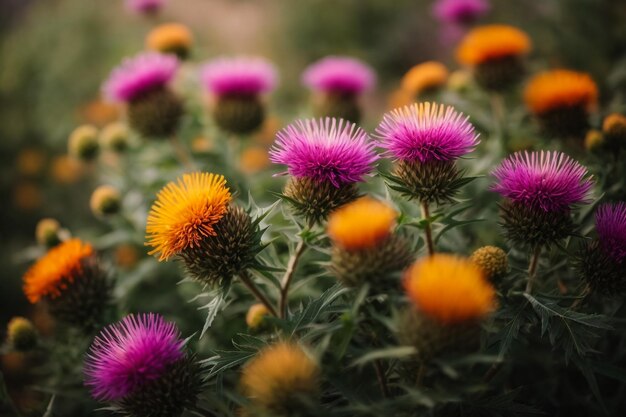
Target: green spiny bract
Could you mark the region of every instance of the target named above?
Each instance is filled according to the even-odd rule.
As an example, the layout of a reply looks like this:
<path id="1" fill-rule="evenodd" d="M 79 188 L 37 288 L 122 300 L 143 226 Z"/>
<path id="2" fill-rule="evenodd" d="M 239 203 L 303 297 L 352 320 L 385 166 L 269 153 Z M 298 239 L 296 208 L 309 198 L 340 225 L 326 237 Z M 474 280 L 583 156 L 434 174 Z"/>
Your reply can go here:
<path id="1" fill-rule="evenodd" d="M 550 246 L 560 241 L 573 233 L 574 229 L 574 224 L 569 211 L 553 212 L 548 212 L 525 205 L 505 200 L 500 206 L 501 225 L 504 229 L 507 238 L 518 245 L 527 248 L 532 248 Z"/>
<path id="2" fill-rule="evenodd" d="M 619 263 L 603 251 L 598 241 L 586 242 L 579 252 L 576 261 L 576 266 L 581 276 L 593 291 L 608 295 L 618 295 L 626 292 L 626 262 Z"/>
<path id="3" fill-rule="evenodd" d="M 390 187 L 401 193 L 411 199 L 416 199 L 422 202 L 430 204 L 432 203 L 441 204 L 451 202 L 461 187 L 467 183 L 468 179 L 463 178 L 463 173 L 459 171 L 454 161 L 434 161 L 423 163 L 417 161 L 399 161 L 396 166 L 393 176 L 387 176 L 388 180 L 391 181 Z"/>
<path id="4" fill-rule="evenodd" d="M 314 106 L 314 112 L 317 117 L 332 117 L 346 120 L 353 123 L 358 123 L 361 118 L 361 110 L 357 98 L 354 94 L 328 93 L 324 93 L 315 99 L 313 106 Z"/>
<path id="5" fill-rule="evenodd" d="M 215 235 L 206 237 L 197 245 L 182 252 L 180 256 L 185 265 L 190 277 L 197 281 L 207 284 L 212 287 L 220 286 L 229 282 L 233 276 L 246 269 L 255 265 L 255 256 L 262 250 L 261 239 L 262 231 L 259 227 L 257 222 L 252 220 L 249 214 L 242 208 L 235 206 L 230 206 L 225 214 L 214 226 Z"/>
<path id="6" fill-rule="evenodd" d="M 498 91 L 503 90 L 520 81 L 525 72 L 523 61 L 518 57 L 512 56 L 496 59 L 492 59 L 478 65 L 474 69 L 474 76 L 477 83 L 486 90 L 491 90 Z"/>
<path id="7" fill-rule="evenodd" d="M 257 95 L 226 95 L 218 98 L 213 109 L 213 117 L 217 125 L 224 130 L 236 134 L 248 134 L 253 132 L 260 127 L 265 119 L 265 107 Z"/>
<path id="8" fill-rule="evenodd" d="M 182 101 L 174 93 L 167 89 L 162 88 L 150 91 L 131 101 L 128 106 L 128 117 L 130 126 L 136 131 L 144 137 L 157 138 L 166 138 L 172 136 L 177 130 L 184 112 Z"/>
<path id="9" fill-rule="evenodd" d="M 563 139 L 568 138 L 579 139 L 578 145 L 582 147 L 582 142 L 586 132 L 589 127 L 587 111 L 583 105 L 577 105 L 558 108 L 544 112 L 537 116 L 543 131 L 550 136 Z"/>
<path id="10" fill-rule="evenodd" d="M 320 182 L 304 177 L 302 178 L 290 178 L 285 187 L 283 197 L 288 200 L 297 215 L 304 217 L 307 221 L 320 222 L 326 219 L 332 211 L 341 206 L 358 198 L 359 194 L 356 184 L 348 184 L 336 187 L 329 182 Z"/>

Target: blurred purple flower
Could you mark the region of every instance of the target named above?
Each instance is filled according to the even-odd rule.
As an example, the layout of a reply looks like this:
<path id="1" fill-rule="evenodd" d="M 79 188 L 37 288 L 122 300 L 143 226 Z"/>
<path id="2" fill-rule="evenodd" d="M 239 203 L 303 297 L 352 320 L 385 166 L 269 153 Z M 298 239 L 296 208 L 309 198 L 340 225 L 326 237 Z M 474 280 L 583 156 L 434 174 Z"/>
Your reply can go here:
<path id="1" fill-rule="evenodd" d="M 380 146 L 387 150 L 388 154 L 397 159 L 407 161 L 418 161 L 422 163 L 434 161 L 450 161 L 458 158 L 472 151 L 479 142 L 477 134 L 468 117 L 456 111 L 453 107 L 429 102 L 409 105 L 392 111 L 384 115 L 383 119 L 376 131 L 377 135 L 380 139 Z"/>
<path id="2" fill-rule="evenodd" d="M 123 320 L 104 328 L 94 340 L 91 346 L 85 362 L 85 383 L 90 388 L 94 398 L 103 401 L 114 401 L 119 400 L 132 393 L 145 382 L 157 379 L 165 373 L 169 365 L 178 361 L 184 357 L 184 343 L 175 324 L 166 321 L 159 315 L 151 313 L 126 316 Z"/>
<path id="3" fill-rule="evenodd" d="M 175 75 L 179 64 L 176 56 L 162 54 L 155 52 L 144 52 L 133 57 L 125 59 L 121 64 L 113 70 L 103 86 L 103 92 L 106 98 L 113 101 L 118 101 L 127 102 L 132 100 L 145 93 L 155 89 L 161 88 L 171 81 Z"/>
<path id="4" fill-rule="evenodd" d="M 505 159 L 493 172 L 497 182 L 492 186 L 492 190 L 513 201 L 548 212 L 558 212 L 568 210 L 572 204 L 584 202 L 593 184 L 586 168 L 565 154 L 557 151 L 542 151 L 538 152 L 518 152 Z"/>
<path id="5" fill-rule="evenodd" d="M 328 56 L 314 63 L 307 67 L 302 76 L 302 81 L 305 86 L 315 91 L 332 92 L 350 94 L 359 94 L 366 90 L 370 89 L 375 85 L 376 79 L 376 75 L 371 67 L 363 62 L 355 58 L 338 56 Z"/>
<path id="6" fill-rule="evenodd" d="M 602 248 L 613 258 L 619 262 L 626 260 L 626 203 L 621 202 L 613 204 L 603 204 L 597 209 L 595 218 L 596 228 Z"/>
<path id="7" fill-rule="evenodd" d="M 486 0 L 438 0 L 433 4 L 432 11 L 433 15 L 440 21 L 445 23 L 464 24 L 470 23 L 475 21 L 486 14 L 490 9 L 490 3 Z"/>
<path id="8" fill-rule="evenodd" d="M 276 86 L 278 82 L 278 76 L 277 71 L 273 64 L 264 58 L 240 56 L 241 57 L 221 57 L 213 60 L 204 65 L 201 71 L 201 79 L 207 91 L 218 96 L 227 95 L 255 95 L 272 91 Z"/>
<path id="9" fill-rule="evenodd" d="M 270 151 L 270 160 L 275 163 L 287 165 L 289 174 L 297 178 L 306 177 L 321 182 L 328 181 L 338 188 L 343 185 L 362 181 L 364 176 L 372 171 L 374 162 L 378 159 L 374 146 L 367 133 L 355 125 L 341 119 L 328 118 L 317 120 L 313 119 L 305 120 L 299 120 L 278 132 L 276 142 Z"/>
<path id="10" fill-rule="evenodd" d="M 131 11 L 138 13 L 142 13 L 146 14 L 158 12 L 164 4 L 165 0 L 126 0 L 126 7 Z"/>

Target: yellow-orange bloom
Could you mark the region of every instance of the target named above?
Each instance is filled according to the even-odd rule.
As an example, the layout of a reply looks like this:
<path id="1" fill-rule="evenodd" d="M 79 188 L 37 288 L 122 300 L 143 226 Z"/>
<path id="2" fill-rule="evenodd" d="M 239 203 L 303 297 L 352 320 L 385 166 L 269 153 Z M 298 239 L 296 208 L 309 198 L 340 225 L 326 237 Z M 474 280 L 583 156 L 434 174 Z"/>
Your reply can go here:
<path id="1" fill-rule="evenodd" d="M 157 198 L 150 211 L 147 221 L 147 245 L 153 248 L 148 254 L 158 254 L 161 261 L 167 259 L 183 250 L 197 246 L 205 237 L 216 235 L 213 227 L 225 214 L 232 197 L 223 176 L 214 174 L 196 172 L 184 175 L 175 182 L 170 182 L 157 194 Z"/>
<path id="2" fill-rule="evenodd" d="M 618 113 L 612 113 L 603 120 L 602 129 L 604 133 L 611 136 L 626 137 L 626 116 Z"/>
<path id="3" fill-rule="evenodd" d="M 514 27 L 506 25 L 495 24 L 478 27 L 470 31 L 461 42 L 456 52 L 457 60 L 462 64 L 470 66 L 475 66 L 484 63 L 488 61 L 510 57 L 515 57 L 527 54 L 531 49 L 531 42 L 526 33 Z"/>
<path id="4" fill-rule="evenodd" d="M 57 298 L 66 287 L 73 282 L 75 278 L 82 270 L 82 261 L 85 259 L 94 255 L 93 247 L 89 244 L 85 243 L 78 239 L 74 238 L 66 241 L 51 249 L 30 268 L 25 274 L 23 279 L 24 283 L 24 292 L 30 302 L 35 303 L 44 297 Z"/>
<path id="5" fill-rule="evenodd" d="M 298 345 L 286 342 L 280 342 L 263 350 L 245 366 L 241 380 L 242 387 L 247 396 L 257 405 L 269 409 L 280 407 L 282 402 L 288 399 L 293 395 L 314 394 L 318 389 L 319 367 Z"/>
<path id="6" fill-rule="evenodd" d="M 254 329 L 258 328 L 262 323 L 265 317 L 270 313 L 268 309 L 264 304 L 259 303 L 251 306 L 248 311 L 246 315 L 246 323 L 250 329 Z"/>
<path id="7" fill-rule="evenodd" d="M 241 170 L 245 173 L 250 174 L 254 174 L 266 168 L 270 165 L 270 162 L 267 150 L 265 148 L 258 146 L 252 146 L 247 148 L 243 151 L 241 155 L 240 164 Z"/>
<path id="8" fill-rule="evenodd" d="M 405 289 L 409 297 L 419 310 L 434 320 L 447 324 L 453 324 L 476 320 L 483 318 L 495 308 L 495 291 L 491 284 L 485 278 L 480 268 L 468 259 L 446 254 L 437 254 L 417 261 L 406 273 L 404 280 Z"/>
<path id="9" fill-rule="evenodd" d="M 448 70 L 442 63 L 434 61 L 427 61 L 411 68 L 403 77 L 401 81 L 401 89 L 415 95 L 416 95 L 426 90 L 437 88 L 442 86 L 446 83 L 448 76 Z"/>
<path id="10" fill-rule="evenodd" d="M 158 26 L 151 31 L 146 38 L 146 45 L 147 49 L 163 52 L 170 52 L 182 49 L 188 49 L 193 42 L 193 36 L 187 27 L 184 25 L 176 23 L 166 23 Z"/>
<path id="11" fill-rule="evenodd" d="M 579 106 L 583 106 L 585 109 L 590 110 L 596 105 L 598 98 L 598 90 L 595 83 L 588 74 L 567 70 L 560 69 L 543 72 L 533 77 L 527 85 L 524 93 L 524 97 L 526 104 L 530 110 L 536 114 L 541 114 L 555 109 Z"/>
<path id="12" fill-rule="evenodd" d="M 327 231 L 329 236 L 335 244 L 340 246 L 348 250 L 355 250 L 369 248 L 373 247 L 388 237 L 395 223 L 398 213 L 386 203 L 367 197 L 363 197 L 338 209 L 331 214 L 328 222 Z"/>

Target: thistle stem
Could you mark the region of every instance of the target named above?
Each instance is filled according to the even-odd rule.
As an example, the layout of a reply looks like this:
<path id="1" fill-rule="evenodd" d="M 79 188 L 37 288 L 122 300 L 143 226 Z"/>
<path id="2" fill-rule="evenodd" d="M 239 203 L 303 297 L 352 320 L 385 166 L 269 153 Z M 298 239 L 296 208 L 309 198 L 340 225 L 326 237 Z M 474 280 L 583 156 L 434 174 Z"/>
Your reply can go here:
<path id="1" fill-rule="evenodd" d="M 250 291 L 268 310 L 273 316 L 278 317 L 278 315 L 274 307 L 263 293 L 259 289 L 254 283 L 247 270 L 243 270 L 245 271 L 240 272 L 239 277 L 241 281 Z"/>
<path id="2" fill-rule="evenodd" d="M 171 136 L 170 142 L 175 153 L 177 157 L 180 162 L 186 169 L 191 170 L 195 169 L 191 156 L 187 150 L 176 136 Z"/>
<path id="3" fill-rule="evenodd" d="M 426 370 L 426 366 L 424 362 L 421 362 L 418 369 L 416 377 L 416 386 L 419 387 L 421 386 L 423 381 Z"/>
<path id="4" fill-rule="evenodd" d="M 306 246 L 304 239 L 301 237 L 296 247 L 294 252 L 288 262 L 286 271 L 281 281 L 281 289 L 279 310 L 281 318 L 284 318 L 286 314 L 289 290 L 297 265 L 301 257 L 305 250 Z M 308 229 L 312 228 L 313 224 L 313 221 L 309 222 Z"/>
<path id="5" fill-rule="evenodd" d="M 389 398 L 389 392 L 387 384 L 384 369 L 383 371 L 382 361 L 378 360 L 377 360 L 375 361 L 374 362 L 374 366 L 379 386 L 382 394 L 385 398 Z"/>
<path id="6" fill-rule="evenodd" d="M 421 209 L 422 217 L 426 220 L 425 231 L 425 239 L 429 256 L 433 256 L 435 251 L 434 246 L 432 235 L 432 226 L 429 220 L 430 216 L 428 203 L 424 202 L 421 202 Z"/>
<path id="7" fill-rule="evenodd" d="M 582 292 L 580 297 L 575 300 L 570 307 L 571 310 L 574 310 L 578 308 L 587 298 L 590 295 L 591 291 L 591 287 L 587 284 Z"/>
<path id="8" fill-rule="evenodd" d="M 490 101 L 492 113 L 492 116 L 495 122 L 494 131 L 498 138 L 501 148 L 502 153 L 506 153 L 507 143 L 506 145 L 507 140 L 506 133 L 504 118 L 505 111 L 504 106 L 504 101 L 503 96 L 497 93 L 490 94 Z"/>
<path id="9" fill-rule="evenodd" d="M 532 290 L 534 283 L 536 275 L 539 260 L 541 252 L 541 247 L 539 246 L 535 248 L 535 249 L 531 257 L 528 270 L 528 279 L 525 291 L 525 293 L 530 294 Z"/>

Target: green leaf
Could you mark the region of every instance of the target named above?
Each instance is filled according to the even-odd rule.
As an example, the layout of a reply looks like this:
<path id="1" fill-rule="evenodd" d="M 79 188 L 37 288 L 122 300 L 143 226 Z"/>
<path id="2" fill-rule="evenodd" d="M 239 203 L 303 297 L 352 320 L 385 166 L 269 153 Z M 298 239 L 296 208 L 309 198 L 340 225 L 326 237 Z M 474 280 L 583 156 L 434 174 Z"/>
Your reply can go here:
<path id="1" fill-rule="evenodd" d="M 381 349 L 372 351 L 366 354 L 361 356 L 353 361 L 350 365 L 354 367 L 359 367 L 364 365 L 370 362 L 380 359 L 401 359 L 409 357 L 416 354 L 416 349 L 412 346 L 400 346 L 394 347 Z"/>

